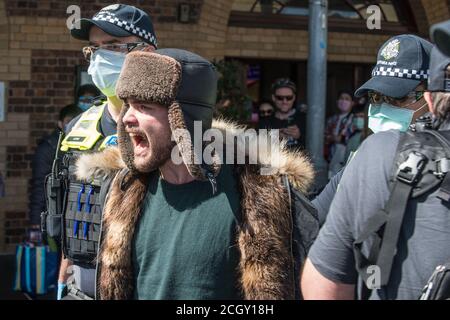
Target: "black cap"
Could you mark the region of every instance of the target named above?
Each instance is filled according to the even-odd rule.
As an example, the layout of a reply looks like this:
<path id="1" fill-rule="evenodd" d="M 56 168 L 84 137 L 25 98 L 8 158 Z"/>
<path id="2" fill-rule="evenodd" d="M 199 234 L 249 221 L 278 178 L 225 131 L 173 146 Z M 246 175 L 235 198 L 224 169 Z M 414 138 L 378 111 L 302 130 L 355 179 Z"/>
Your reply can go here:
<path id="1" fill-rule="evenodd" d="M 71 35 L 75 38 L 81 40 L 89 40 L 89 32 L 92 26 L 96 26 L 105 32 L 116 37 L 125 37 L 133 35 L 139 37 L 144 41 L 152 45 L 157 49 L 157 41 L 152 22 L 148 14 L 141 10 L 133 6 L 120 4 L 113 4 L 102 9 L 94 15 L 92 19 L 88 19 L 84 18 L 76 21 L 71 30 Z M 79 22 L 81 27 L 78 29 L 74 26 Z"/>
<path id="2" fill-rule="evenodd" d="M 276 90 L 282 88 L 289 88 L 294 92 L 292 93 L 296 94 L 296 86 L 294 82 L 293 82 L 288 78 L 278 78 L 280 79 L 276 79 L 274 83 L 272 85 L 272 93 L 275 93 Z"/>
<path id="3" fill-rule="evenodd" d="M 443 22 L 433 25 L 430 30 L 431 38 L 434 41 L 441 52 L 448 56 L 450 56 L 450 20 L 448 20 Z"/>
<path id="4" fill-rule="evenodd" d="M 432 44 L 426 40 L 414 35 L 399 35 L 390 39 L 380 48 L 377 58 L 377 63 L 372 72 L 372 78 L 369 80 L 355 92 L 355 96 L 359 97 L 364 95 L 369 91 L 375 91 L 387 96 L 395 98 L 402 98 L 412 91 L 422 82 L 428 79 L 428 75 L 430 55 Z"/>
<path id="5" fill-rule="evenodd" d="M 450 80 L 447 75 L 447 68 L 450 64 L 450 57 L 445 55 L 436 47 L 434 47 L 431 52 L 430 69 L 430 75 L 428 81 L 428 86 L 427 91 L 443 92 L 450 92 Z"/>

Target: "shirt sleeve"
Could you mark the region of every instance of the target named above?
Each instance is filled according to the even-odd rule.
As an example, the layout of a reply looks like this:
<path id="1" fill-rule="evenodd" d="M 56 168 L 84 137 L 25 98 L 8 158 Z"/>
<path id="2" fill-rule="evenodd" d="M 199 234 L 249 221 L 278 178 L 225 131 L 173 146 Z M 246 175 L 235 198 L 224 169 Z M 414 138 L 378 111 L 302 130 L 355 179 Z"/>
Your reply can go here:
<path id="1" fill-rule="evenodd" d="M 344 169 L 341 169 L 338 173 L 334 175 L 322 191 L 312 202 L 316 209 L 317 209 L 320 225 L 323 225 L 324 223 L 333 199 L 335 195 L 337 188 L 343 174 Z"/>
<path id="2" fill-rule="evenodd" d="M 389 178 L 399 139 L 399 131 L 388 131 L 375 134 L 366 139 L 345 169 L 333 200 L 326 220 L 318 236 L 309 253 L 309 258 L 317 270 L 328 279 L 339 283 L 353 284 L 357 282 L 357 272 L 355 268 L 355 261 L 353 251 L 353 242 L 358 237 L 362 225 L 372 216 L 382 209 L 389 196 Z"/>

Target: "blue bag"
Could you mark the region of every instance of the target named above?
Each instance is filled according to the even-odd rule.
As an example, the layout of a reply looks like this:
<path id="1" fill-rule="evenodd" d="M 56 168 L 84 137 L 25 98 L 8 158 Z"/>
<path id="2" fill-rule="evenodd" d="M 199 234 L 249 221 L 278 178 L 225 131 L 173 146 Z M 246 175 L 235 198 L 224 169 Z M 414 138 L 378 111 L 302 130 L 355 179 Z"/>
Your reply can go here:
<path id="1" fill-rule="evenodd" d="M 57 251 L 52 251 L 48 245 L 43 245 L 23 244 L 16 247 L 16 271 L 13 290 L 24 292 L 30 294 L 31 296 L 42 295 L 55 290 L 57 281 L 58 269 L 58 256 Z"/>

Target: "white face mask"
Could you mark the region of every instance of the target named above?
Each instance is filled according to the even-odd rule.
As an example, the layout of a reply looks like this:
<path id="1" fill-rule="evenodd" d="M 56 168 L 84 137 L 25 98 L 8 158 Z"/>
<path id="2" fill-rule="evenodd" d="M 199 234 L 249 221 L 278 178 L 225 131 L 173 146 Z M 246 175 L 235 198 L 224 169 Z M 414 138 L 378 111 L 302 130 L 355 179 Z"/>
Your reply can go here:
<path id="1" fill-rule="evenodd" d="M 108 97 L 115 96 L 115 87 L 119 77 L 126 55 L 125 53 L 117 52 L 112 51 L 103 49 L 97 49 L 91 57 L 90 64 L 88 70 L 88 74 L 90 74 L 95 85 L 99 88 L 102 93 Z"/>
<path id="2" fill-rule="evenodd" d="M 385 103 L 379 104 L 370 104 L 368 114 L 369 121 L 368 122 L 368 126 L 374 133 L 393 129 L 403 131 L 407 131 L 412 121 L 415 112 L 417 112 L 424 108 L 427 104 L 426 103 L 421 107 L 416 110 L 407 109 L 403 107 L 398 107 Z"/>

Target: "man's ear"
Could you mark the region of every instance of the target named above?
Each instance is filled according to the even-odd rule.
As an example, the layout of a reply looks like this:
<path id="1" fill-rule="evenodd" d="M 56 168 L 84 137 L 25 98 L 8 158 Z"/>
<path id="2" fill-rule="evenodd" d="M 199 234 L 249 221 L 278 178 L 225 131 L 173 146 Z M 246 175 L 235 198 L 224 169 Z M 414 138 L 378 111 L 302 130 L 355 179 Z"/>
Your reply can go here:
<path id="1" fill-rule="evenodd" d="M 424 98 L 428 105 L 430 111 L 434 114 L 434 108 L 432 98 L 431 92 L 427 91 L 425 91 L 424 94 Z"/>
<path id="2" fill-rule="evenodd" d="M 62 121 L 60 120 L 58 120 L 57 125 L 59 129 L 64 130 Z"/>

